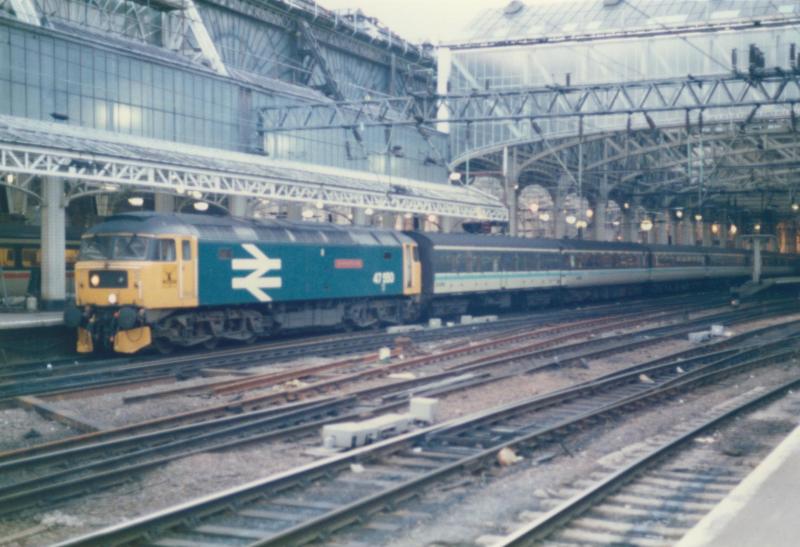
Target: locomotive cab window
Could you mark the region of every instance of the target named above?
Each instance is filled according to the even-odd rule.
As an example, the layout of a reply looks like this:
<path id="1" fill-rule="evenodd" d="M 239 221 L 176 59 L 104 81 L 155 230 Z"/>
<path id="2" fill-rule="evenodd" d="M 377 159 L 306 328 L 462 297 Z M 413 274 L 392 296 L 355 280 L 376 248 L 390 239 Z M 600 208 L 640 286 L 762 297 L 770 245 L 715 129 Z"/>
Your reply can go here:
<path id="1" fill-rule="evenodd" d="M 157 251 L 157 261 L 166 261 L 171 262 L 176 260 L 176 253 L 175 244 L 174 240 L 170 239 L 162 239 L 158 240 Z"/>
<path id="2" fill-rule="evenodd" d="M 190 241 L 186 240 L 182 241 L 182 249 L 181 251 L 182 255 L 181 255 L 183 260 L 190 260 L 192 259 L 191 254 L 191 245 Z"/>

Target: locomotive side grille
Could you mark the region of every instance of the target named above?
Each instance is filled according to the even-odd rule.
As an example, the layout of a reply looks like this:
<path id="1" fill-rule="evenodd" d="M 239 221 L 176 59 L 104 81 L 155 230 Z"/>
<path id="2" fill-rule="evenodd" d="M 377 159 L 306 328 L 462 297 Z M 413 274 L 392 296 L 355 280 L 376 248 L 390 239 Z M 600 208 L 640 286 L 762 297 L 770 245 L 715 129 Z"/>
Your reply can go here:
<path id="1" fill-rule="evenodd" d="M 89 272 L 90 284 L 91 288 L 128 288 L 128 271 L 110 270 L 93 270 Z M 96 284 L 92 282 L 96 275 L 100 282 Z"/>

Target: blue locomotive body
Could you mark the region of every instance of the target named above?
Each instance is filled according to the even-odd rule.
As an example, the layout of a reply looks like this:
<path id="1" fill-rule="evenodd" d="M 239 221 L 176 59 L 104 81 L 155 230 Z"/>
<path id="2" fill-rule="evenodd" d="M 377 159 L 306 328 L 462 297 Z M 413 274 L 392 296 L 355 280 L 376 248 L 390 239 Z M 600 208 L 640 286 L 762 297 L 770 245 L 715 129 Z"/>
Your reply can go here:
<path id="1" fill-rule="evenodd" d="M 314 300 L 389 297 L 403 295 L 403 271 L 401 242 L 392 233 L 381 235 L 382 242 L 334 244 L 295 243 L 291 242 L 267 243 L 254 239 L 247 241 L 200 241 L 198 254 L 199 264 L 199 305 L 204 306 L 236 305 L 269 302 L 275 303 Z"/>

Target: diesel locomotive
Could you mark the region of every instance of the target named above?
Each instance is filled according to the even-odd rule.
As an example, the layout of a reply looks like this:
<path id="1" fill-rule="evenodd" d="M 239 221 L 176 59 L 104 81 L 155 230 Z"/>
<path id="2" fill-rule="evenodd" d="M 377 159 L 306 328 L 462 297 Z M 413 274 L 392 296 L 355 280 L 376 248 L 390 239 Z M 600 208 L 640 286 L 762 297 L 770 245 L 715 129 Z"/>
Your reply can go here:
<path id="1" fill-rule="evenodd" d="M 212 349 L 221 339 L 248 342 L 283 330 L 341 326 L 358 328 L 415 321 L 423 317 L 502 309 L 523 309 L 543 305 L 553 300 L 570 301 L 624 297 L 650 291 L 667 291 L 740 280 L 749 276 L 751 266 L 749 252 L 716 248 L 662 246 L 565 240 L 543 240 L 496 236 L 403 232 L 326 224 L 252 220 L 217 216 L 142 212 L 112 216 L 83 235 L 75 271 L 75 302 L 64 311 L 65 324 L 78 329 L 78 352 L 90 352 L 101 348 L 129 354 L 151 346 L 159 350 L 201 345 Z M 799 268 L 796 255 L 763 254 L 765 276 L 791 274 Z"/>

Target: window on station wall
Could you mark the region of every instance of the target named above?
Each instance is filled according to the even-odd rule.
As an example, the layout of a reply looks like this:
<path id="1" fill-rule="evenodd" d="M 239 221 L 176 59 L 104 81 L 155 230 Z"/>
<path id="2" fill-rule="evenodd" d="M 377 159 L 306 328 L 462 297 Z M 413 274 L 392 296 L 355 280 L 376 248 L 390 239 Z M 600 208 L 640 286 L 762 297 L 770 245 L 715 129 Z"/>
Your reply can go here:
<path id="1" fill-rule="evenodd" d="M 15 249 L 11 248 L 0 248 L 0 267 L 6 268 L 10 268 L 16 266 L 16 253 Z"/>
<path id="2" fill-rule="evenodd" d="M 76 262 L 78 257 L 79 251 L 78 249 L 65 249 L 65 261 L 68 266 L 73 266 Z"/>
<path id="3" fill-rule="evenodd" d="M 22 251 L 22 266 L 27 268 L 36 267 L 40 267 L 41 263 L 41 249 L 23 248 Z"/>

